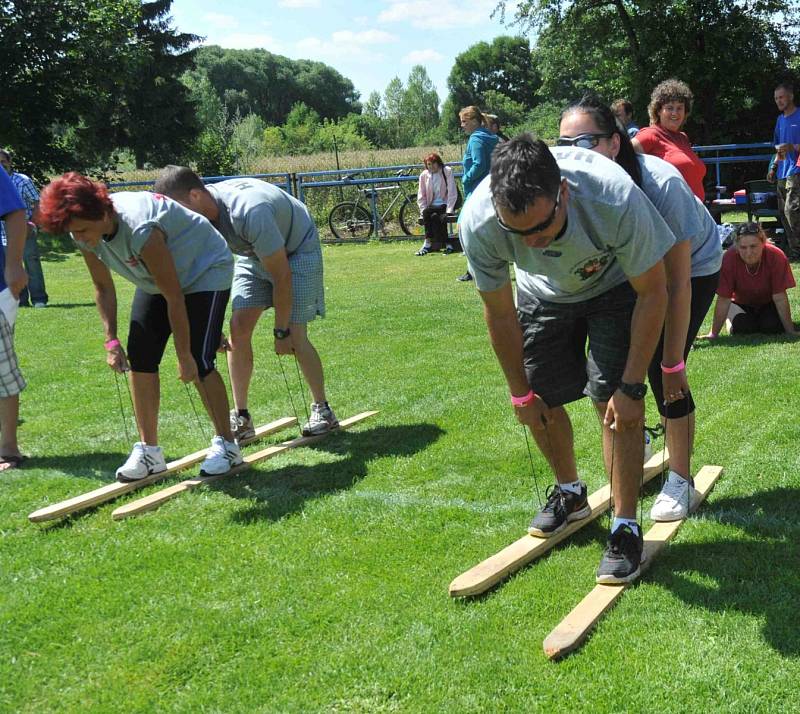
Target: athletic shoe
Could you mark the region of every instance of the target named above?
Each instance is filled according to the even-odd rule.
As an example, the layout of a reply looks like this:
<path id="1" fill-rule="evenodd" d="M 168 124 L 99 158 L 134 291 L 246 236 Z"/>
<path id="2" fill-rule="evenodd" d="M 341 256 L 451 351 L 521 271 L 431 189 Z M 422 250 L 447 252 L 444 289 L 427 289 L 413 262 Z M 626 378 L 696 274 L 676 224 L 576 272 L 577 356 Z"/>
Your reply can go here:
<path id="1" fill-rule="evenodd" d="M 308 422 L 302 428 L 302 435 L 307 436 L 320 435 L 328 432 L 333 429 L 338 428 L 339 423 L 333 411 L 328 405 L 319 403 L 312 403 L 311 408 L 311 414 Z"/>
<path id="2" fill-rule="evenodd" d="M 211 445 L 207 455 L 201 466 L 201 474 L 206 475 L 217 475 L 226 473 L 233 467 L 243 463 L 243 458 L 238 444 L 234 441 L 226 441 L 222 437 L 217 435 L 212 438 Z"/>
<path id="3" fill-rule="evenodd" d="M 693 511 L 700 502 L 700 495 L 690 482 L 682 478 L 671 470 L 668 477 L 651 510 L 650 516 L 652 520 L 659 522 L 665 522 L 681 520 L 687 517 L 689 512 Z"/>
<path id="4" fill-rule="evenodd" d="M 255 430 L 252 417 L 244 417 L 238 414 L 238 410 L 230 410 L 230 427 L 236 441 L 240 442 L 255 436 Z"/>
<path id="5" fill-rule="evenodd" d="M 127 460 L 116 472 L 116 477 L 119 481 L 126 482 L 134 481 L 143 479 L 150 475 L 164 471 L 167 467 L 161 447 L 157 446 L 149 446 L 142 442 L 136 442 Z"/>
<path id="6" fill-rule="evenodd" d="M 579 494 L 568 491 L 562 491 L 557 484 L 553 484 L 549 488 L 545 505 L 532 521 L 528 529 L 529 534 L 546 538 L 559 532 L 570 522 L 582 519 L 588 516 L 591 512 L 587 499 L 587 487 L 581 480 L 580 484 L 581 490 Z"/>
<path id="7" fill-rule="evenodd" d="M 629 525 L 622 525 L 608 538 L 607 545 L 596 574 L 596 582 L 602 584 L 619 584 L 631 582 L 640 575 L 640 565 L 643 560 L 643 537 L 640 526 L 638 536 Z"/>
<path id="8" fill-rule="evenodd" d="M 466 272 L 466 273 L 462 275 L 457 277 L 457 280 L 463 282 L 472 281 L 473 277 L 470 272 Z"/>
<path id="9" fill-rule="evenodd" d="M 33 304 L 33 307 L 38 309 L 47 307 L 47 304 L 43 302 L 37 302 Z"/>

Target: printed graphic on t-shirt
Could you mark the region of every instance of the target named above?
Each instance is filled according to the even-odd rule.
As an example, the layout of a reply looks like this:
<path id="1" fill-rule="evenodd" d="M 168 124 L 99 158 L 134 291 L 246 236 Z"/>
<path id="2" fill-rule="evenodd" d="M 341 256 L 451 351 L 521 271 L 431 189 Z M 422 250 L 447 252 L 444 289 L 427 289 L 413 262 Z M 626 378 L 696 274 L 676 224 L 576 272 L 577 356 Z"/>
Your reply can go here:
<path id="1" fill-rule="evenodd" d="M 591 257 L 587 260 L 581 261 L 578 265 L 573 268 L 572 273 L 578 276 L 582 281 L 586 281 L 602 270 L 608 263 L 612 256 L 607 252 L 603 252 Z"/>

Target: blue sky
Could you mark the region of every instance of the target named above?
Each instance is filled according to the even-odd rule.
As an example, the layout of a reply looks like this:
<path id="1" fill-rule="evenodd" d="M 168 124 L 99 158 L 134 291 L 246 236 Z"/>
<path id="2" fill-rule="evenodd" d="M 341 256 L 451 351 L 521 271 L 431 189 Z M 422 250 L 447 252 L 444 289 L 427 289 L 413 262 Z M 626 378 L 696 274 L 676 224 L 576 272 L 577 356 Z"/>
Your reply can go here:
<path id="1" fill-rule="evenodd" d="M 364 101 L 374 89 L 382 94 L 391 77 L 398 76 L 405 82 L 413 65 L 422 63 L 436 86 L 441 103 L 446 97 L 446 80 L 456 56 L 477 41 L 489 41 L 501 34 L 517 35 L 516 29 L 502 26 L 498 18 L 490 19 L 497 0 L 267 0 L 235 0 L 225 3 L 218 0 L 174 0 L 171 12 L 178 30 L 206 36 L 205 43 L 231 48 L 260 48 L 295 59 L 313 59 L 330 65 L 352 81 Z"/>

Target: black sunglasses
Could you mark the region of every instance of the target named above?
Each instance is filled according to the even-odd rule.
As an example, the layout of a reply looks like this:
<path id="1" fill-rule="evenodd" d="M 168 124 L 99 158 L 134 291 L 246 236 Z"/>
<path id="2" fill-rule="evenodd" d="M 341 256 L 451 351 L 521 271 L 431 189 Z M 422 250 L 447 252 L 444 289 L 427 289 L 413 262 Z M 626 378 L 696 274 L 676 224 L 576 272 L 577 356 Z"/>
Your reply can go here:
<path id="1" fill-rule="evenodd" d="M 611 138 L 613 133 L 589 133 L 571 137 L 559 137 L 557 140 L 557 146 L 575 146 L 584 149 L 594 149 L 599 143 L 600 139 L 605 138 Z"/>
<path id="2" fill-rule="evenodd" d="M 510 227 L 504 223 L 497 211 L 496 205 L 494 204 L 496 221 L 500 228 L 506 232 L 521 236 L 526 236 L 542 232 L 551 226 L 555 219 L 560 204 L 561 188 L 560 186 L 555 199 L 554 206 L 548 218 L 532 227 L 525 229 L 517 229 Z"/>
<path id="3" fill-rule="evenodd" d="M 736 230 L 736 236 L 745 235 L 757 235 L 761 232 L 761 227 L 759 223 L 755 222 L 746 222 L 746 223 L 739 225 Z"/>

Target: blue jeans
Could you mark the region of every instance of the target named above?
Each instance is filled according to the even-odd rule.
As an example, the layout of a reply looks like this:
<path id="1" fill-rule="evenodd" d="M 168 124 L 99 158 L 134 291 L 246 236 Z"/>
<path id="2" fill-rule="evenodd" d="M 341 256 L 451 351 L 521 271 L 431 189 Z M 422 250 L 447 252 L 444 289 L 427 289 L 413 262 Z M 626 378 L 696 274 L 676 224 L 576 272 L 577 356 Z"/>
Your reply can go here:
<path id="1" fill-rule="evenodd" d="M 23 259 L 25 269 L 28 275 L 28 286 L 20 293 L 20 305 L 26 306 L 30 304 L 47 303 L 49 299 L 46 290 L 44 276 L 38 248 L 37 237 L 38 232 L 34 230 L 29 234 L 24 246 Z"/>

